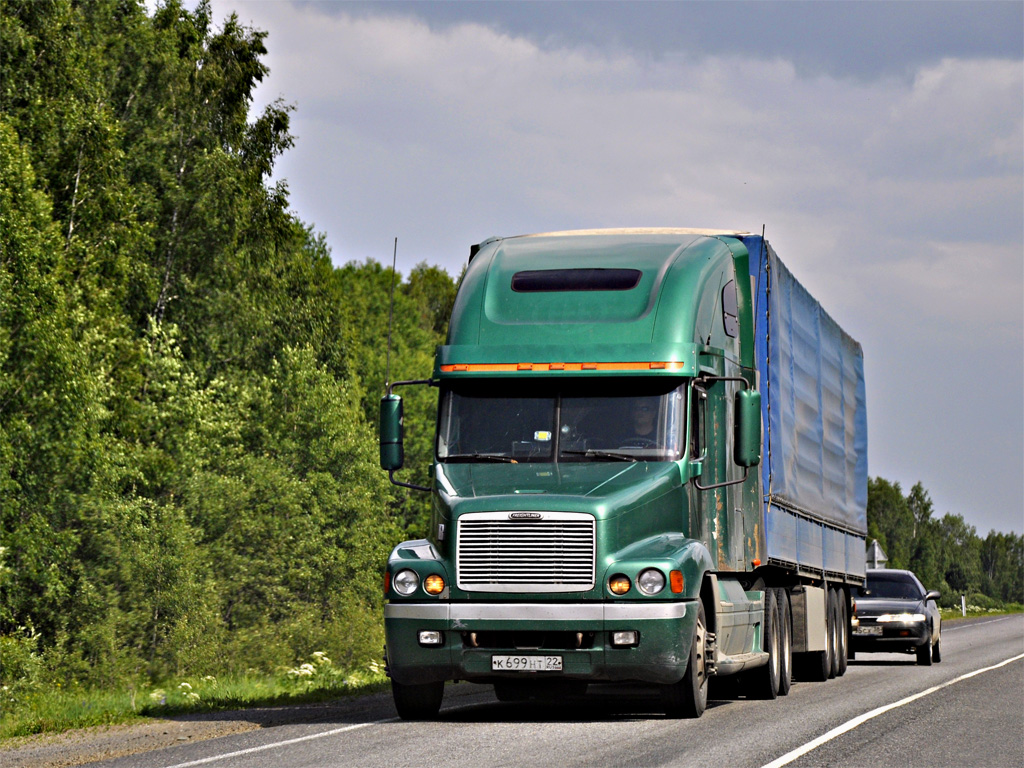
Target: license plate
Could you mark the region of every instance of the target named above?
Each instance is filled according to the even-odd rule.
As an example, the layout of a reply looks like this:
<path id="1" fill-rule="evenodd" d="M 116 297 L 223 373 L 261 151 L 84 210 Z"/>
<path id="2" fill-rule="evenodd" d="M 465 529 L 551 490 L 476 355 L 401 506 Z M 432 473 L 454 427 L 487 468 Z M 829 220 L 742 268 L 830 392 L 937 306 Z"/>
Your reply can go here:
<path id="1" fill-rule="evenodd" d="M 855 635 L 882 636 L 883 631 L 881 626 L 861 626 L 854 628 L 853 633 Z"/>
<path id="2" fill-rule="evenodd" d="M 494 655 L 491 659 L 492 671 L 513 672 L 522 671 L 526 672 L 545 671 L 562 671 L 562 657 L 549 655 Z"/>

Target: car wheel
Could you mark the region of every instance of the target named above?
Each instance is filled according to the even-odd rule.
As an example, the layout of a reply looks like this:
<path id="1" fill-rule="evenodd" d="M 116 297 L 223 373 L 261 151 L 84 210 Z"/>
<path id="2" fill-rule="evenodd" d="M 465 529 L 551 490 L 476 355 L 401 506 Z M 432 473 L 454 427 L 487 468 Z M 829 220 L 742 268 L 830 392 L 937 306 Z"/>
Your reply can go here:
<path id="1" fill-rule="evenodd" d="M 931 635 L 929 630 L 928 640 L 924 644 L 916 648 L 917 664 L 924 666 L 931 666 L 933 659 L 933 646 L 931 640 Z"/>
<path id="2" fill-rule="evenodd" d="M 940 663 L 942 659 L 940 649 L 940 642 L 935 642 L 932 648 L 932 661 L 935 663 Z"/>
<path id="3" fill-rule="evenodd" d="M 707 649 L 707 633 L 706 615 L 702 600 L 698 604 L 698 615 L 691 643 L 689 658 L 683 679 L 676 683 L 663 686 L 661 690 L 663 706 L 669 718 L 699 718 L 705 710 L 708 696 L 708 683 L 706 661 Z"/>
<path id="4" fill-rule="evenodd" d="M 443 697 L 444 689 L 444 681 L 423 684 L 405 685 L 392 680 L 391 683 L 394 702 L 400 718 L 404 720 L 427 720 L 435 718 L 438 714 Z"/>

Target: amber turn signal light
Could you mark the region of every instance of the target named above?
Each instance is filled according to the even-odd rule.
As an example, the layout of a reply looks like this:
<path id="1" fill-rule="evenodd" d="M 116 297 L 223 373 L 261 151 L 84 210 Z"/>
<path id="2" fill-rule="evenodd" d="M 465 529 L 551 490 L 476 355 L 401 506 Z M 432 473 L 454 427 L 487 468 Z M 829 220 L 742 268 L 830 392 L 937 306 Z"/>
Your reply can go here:
<path id="1" fill-rule="evenodd" d="M 630 579 L 624 575 L 620 574 L 612 576 L 609 580 L 609 588 L 612 593 L 618 595 L 626 594 L 630 590 L 631 584 Z"/>
<path id="2" fill-rule="evenodd" d="M 443 591 L 445 587 L 444 579 L 438 575 L 429 575 L 424 582 L 424 589 L 428 594 L 437 595 Z"/>

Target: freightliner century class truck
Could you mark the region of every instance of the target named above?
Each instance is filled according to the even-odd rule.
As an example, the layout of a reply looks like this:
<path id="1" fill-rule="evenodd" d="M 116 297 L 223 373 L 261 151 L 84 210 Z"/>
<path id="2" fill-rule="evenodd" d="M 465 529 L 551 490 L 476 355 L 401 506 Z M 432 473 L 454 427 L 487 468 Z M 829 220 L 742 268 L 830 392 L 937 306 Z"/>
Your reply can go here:
<path id="1" fill-rule="evenodd" d="M 423 384 L 439 388 L 436 436 L 428 537 L 395 546 L 386 568 L 386 663 L 398 712 L 402 718 L 431 718 L 439 712 L 446 680 L 492 684 L 500 701 L 579 695 L 591 681 L 658 685 L 664 710 L 671 716 L 699 717 L 706 707 L 709 679 L 734 675 L 747 695 L 769 699 L 789 692 L 795 663 L 802 679 L 824 680 L 846 671 L 851 588 L 865 579 L 867 444 L 862 350 L 791 275 L 762 235 L 676 228 L 562 232 L 488 240 L 474 246 L 430 380 L 390 384 L 381 403 L 381 465 L 392 477 L 403 465 L 402 401 L 393 391 L 398 385 Z"/>

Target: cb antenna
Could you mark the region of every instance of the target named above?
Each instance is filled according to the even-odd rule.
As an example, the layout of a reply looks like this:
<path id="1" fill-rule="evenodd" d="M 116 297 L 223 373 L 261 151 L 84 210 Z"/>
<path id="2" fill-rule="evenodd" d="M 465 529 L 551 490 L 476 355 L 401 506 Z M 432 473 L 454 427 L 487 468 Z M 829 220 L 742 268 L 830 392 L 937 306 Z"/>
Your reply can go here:
<path id="1" fill-rule="evenodd" d="M 386 365 L 385 389 L 386 394 L 390 394 L 390 359 L 392 328 L 393 319 L 394 297 L 394 291 L 396 272 L 397 246 L 397 236 L 394 240 L 393 265 L 390 298 L 388 335 Z"/>

